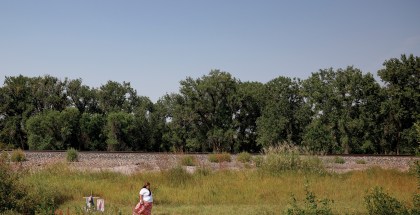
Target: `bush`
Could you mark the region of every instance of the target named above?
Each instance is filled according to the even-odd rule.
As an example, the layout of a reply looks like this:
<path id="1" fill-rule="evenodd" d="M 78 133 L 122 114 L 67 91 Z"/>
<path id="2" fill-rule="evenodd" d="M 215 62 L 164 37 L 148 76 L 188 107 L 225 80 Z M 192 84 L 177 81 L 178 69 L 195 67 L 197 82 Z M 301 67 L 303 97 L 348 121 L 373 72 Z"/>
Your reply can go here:
<path id="1" fill-rule="evenodd" d="M 7 213 L 13 214 L 20 213 L 33 213 L 32 208 L 30 201 L 27 196 L 27 189 L 19 180 L 20 177 L 19 172 L 14 172 L 11 168 L 10 164 L 5 162 L 0 162 L 0 214 Z"/>
<path id="2" fill-rule="evenodd" d="M 231 155 L 227 153 L 222 153 L 220 154 L 210 154 L 208 158 L 210 162 L 216 163 L 227 162 L 231 162 Z"/>
<path id="3" fill-rule="evenodd" d="M 77 162 L 78 160 L 78 151 L 73 148 L 69 148 L 71 149 L 68 149 L 66 153 L 67 155 L 67 161 L 70 162 Z"/>
<path id="4" fill-rule="evenodd" d="M 329 215 L 333 214 L 330 205 L 333 201 L 329 199 L 327 199 L 317 200 L 315 194 L 309 190 L 308 186 L 306 183 L 305 188 L 306 197 L 303 204 L 303 207 L 299 206 L 297 199 L 295 198 L 293 194 L 292 195 L 292 201 L 291 205 L 287 210 L 286 208 L 285 214 L 290 215 L 303 215 L 307 214 L 320 215 Z"/>
<path id="5" fill-rule="evenodd" d="M 22 162 L 26 160 L 26 158 L 25 153 L 20 149 L 16 149 L 18 150 L 13 150 L 11 156 L 11 161 L 14 162 Z"/>
<path id="6" fill-rule="evenodd" d="M 334 159 L 334 163 L 340 164 L 344 164 L 346 162 L 344 158 L 336 156 Z"/>
<path id="7" fill-rule="evenodd" d="M 196 166 L 196 162 L 197 162 L 195 157 L 191 155 L 187 155 L 189 156 L 184 156 L 182 157 L 180 163 L 182 164 L 180 165 L 187 166 Z"/>
<path id="8" fill-rule="evenodd" d="M 357 161 L 356 159 L 356 164 L 366 164 L 366 161 L 362 159 L 358 159 Z"/>
<path id="9" fill-rule="evenodd" d="M 262 159 L 260 164 L 256 163 L 256 166 L 260 168 L 263 171 L 272 174 L 279 174 L 286 171 L 298 171 L 312 173 L 325 173 L 325 169 L 323 165 L 321 160 L 317 157 L 313 156 L 300 156 L 297 147 L 289 146 L 282 146 L 278 147 L 275 147 L 265 150 L 265 158 Z"/>
<path id="10" fill-rule="evenodd" d="M 393 197 L 383 191 L 383 189 L 379 187 L 374 187 L 371 192 L 367 194 L 364 198 L 367 209 L 369 214 L 379 214 L 383 215 L 402 214 L 409 214 L 408 210 L 407 209 L 403 204 Z"/>
<path id="11" fill-rule="evenodd" d="M 242 152 L 237 155 L 237 159 L 239 162 L 246 163 L 251 161 L 252 157 L 250 153 L 246 152 Z"/>

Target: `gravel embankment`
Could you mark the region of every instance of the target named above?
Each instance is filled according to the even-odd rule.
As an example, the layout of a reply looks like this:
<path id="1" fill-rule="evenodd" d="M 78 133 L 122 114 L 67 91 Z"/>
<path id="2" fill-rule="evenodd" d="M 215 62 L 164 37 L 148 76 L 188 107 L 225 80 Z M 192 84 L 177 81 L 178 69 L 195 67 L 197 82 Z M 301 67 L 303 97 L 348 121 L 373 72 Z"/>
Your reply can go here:
<path id="1" fill-rule="evenodd" d="M 129 174 L 137 172 L 166 170 L 179 164 L 181 157 L 186 155 L 180 154 L 144 153 L 101 153 L 79 152 L 79 162 L 70 163 L 70 166 L 75 169 L 96 171 L 107 170 Z M 335 163 L 334 161 L 336 156 L 320 156 L 327 169 L 331 171 L 340 173 L 355 170 L 361 170 L 376 166 L 388 169 L 396 169 L 402 171 L 408 171 L 409 167 L 415 160 L 419 160 L 420 158 L 416 157 L 374 156 L 338 156 L 343 158 L 345 162 L 344 164 Z M 33 170 L 40 169 L 51 164 L 61 162 L 66 162 L 66 152 L 25 152 L 26 157 L 26 161 L 22 163 L 23 167 Z M 193 154 L 196 158 L 198 166 L 204 166 L 213 170 L 228 169 L 232 169 L 237 170 L 245 168 L 254 168 L 255 164 L 243 164 L 237 161 L 235 155 L 232 156 L 232 162 L 212 163 L 208 161 L 208 155 L 202 154 Z M 190 172 L 194 171 L 196 167 L 184 167 Z"/>

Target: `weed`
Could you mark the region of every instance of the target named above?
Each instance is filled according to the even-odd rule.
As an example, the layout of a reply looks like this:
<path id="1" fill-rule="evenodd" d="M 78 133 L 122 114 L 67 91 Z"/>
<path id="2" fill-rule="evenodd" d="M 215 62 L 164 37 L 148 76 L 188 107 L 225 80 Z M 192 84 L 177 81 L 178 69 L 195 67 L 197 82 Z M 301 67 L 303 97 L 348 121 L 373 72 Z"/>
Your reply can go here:
<path id="1" fill-rule="evenodd" d="M 237 159 L 239 162 L 246 163 L 251 161 L 252 159 L 252 157 L 250 153 L 246 152 L 242 152 L 237 155 Z"/>
<path id="2" fill-rule="evenodd" d="M 265 151 L 265 156 L 261 161 L 256 162 L 256 166 L 260 168 L 264 172 L 272 174 L 280 174 L 286 171 L 296 171 L 308 173 L 325 173 L 325 170 L 321 160 L 317 157 L 313 156 L 300 156 L 299 151 L 296 147 L 288 146 L 281 146 L 278 148 L 270 148 Z"/>
<path id="3" fill-rule="evenodd" d="M 13 150 L 11 156 L 11 161 L 14 162 L 22 162 L 26 160 L 26 158 L 25 153 L 20 149 L 16 149 L 18 150 Z"/>
<path id="4" fill-rule="evenodd" d="M 191 155 L 186 155 L 188 156 L 183 156 L 180 161 L 180 164 L 184 166 L 196 166 L 196 164 L 197 162 L 195 157 Z"/>
<path id="5" fill-rule="evenodd" d="M 371 190 L 371 192 L 366 195 L 364 199 L 369 214 L 381 214 L 385 215 L 390 214 L 388 215 L 395 214 L 409 214 L 407 208 L 400 202 L 395 198 L 384 192 L 382 188 L 378 187 L 376 187 Z"/>
<path id="6" fill-rule="evenodd" d="M 66 152 L 67 156 L 67 161 L 70 162 L 77 162 L 78 160 L 78 152 L 77 150 L 73 148 L 69 148 Z"/>
<path id="7" fill-rule="evenodd" d="M 334 156 L 334 163 L 339 164 L 344 164 L 346 162 L 344 158 L 336 156 L 335 158 Z"/>
<path id="8" fill-rule="evenodd" d="M 306 197 L 303 204 L 303 207 L 299 206 L 298 202 L 294 195 L 292 193 L 292 198 L 291 207 L 286 210 L 284 214 L 291 215 L 303 215 L 308 214 L 325 215 L 329 215 L 333 214 L 330 205 L 333 201 L 329 199 L 327 199 L 317 200 L 315 195 L 311 190 L 310 192 L 308 184 L 305 184 L 305 189 Z"/>

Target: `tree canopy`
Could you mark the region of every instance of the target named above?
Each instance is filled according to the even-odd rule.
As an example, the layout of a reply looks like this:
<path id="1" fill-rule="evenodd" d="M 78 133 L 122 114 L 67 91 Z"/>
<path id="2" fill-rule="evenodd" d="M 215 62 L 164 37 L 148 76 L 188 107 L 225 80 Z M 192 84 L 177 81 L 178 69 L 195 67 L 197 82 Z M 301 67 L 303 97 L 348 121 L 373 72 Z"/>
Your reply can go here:
<path id="1" fill-rule="evenodd" d="M 138 95 L 128 82 L 120 83 L 111 80 L 97 89 L 84 85 L 82 79 L 59 79 L 51 76 L 29 77 L 22 76 L 6 77 L 0 91 L 0 148 L 17 148 L 39 150 L 64 150 L 70 148 L 81 150 L 205 152 L 259 152 L 262 148 L 284 143 L 305 147 L 315 153 L 342 153 L 409 154 L 418 153 L 420 148 L 420 58 L 412 55 L 387 60 L 383 63 L 384 68 L 378 71 L 379 83 L 371 73 L 365 73 L 355 67 L 322 69 L 313 73 L 306 80 L 280 76 L 265 83 L 255 82 L 243 82 L 224 71 L 214 70 L 199 78 L 188 77 L 180 82 L 180 92 L 163 95 L 155 104 L 147 97 Z"/>

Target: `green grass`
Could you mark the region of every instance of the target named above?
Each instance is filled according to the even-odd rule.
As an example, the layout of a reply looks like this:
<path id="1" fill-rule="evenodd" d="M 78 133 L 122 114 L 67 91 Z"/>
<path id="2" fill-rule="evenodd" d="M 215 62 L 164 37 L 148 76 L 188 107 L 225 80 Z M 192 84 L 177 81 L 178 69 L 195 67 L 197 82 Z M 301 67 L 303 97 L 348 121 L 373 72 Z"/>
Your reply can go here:
<path id="1" fill-rule="evenodd" d="M 123 214 L 130 214 L 138 199 L 138 191 L 144 181 L 150 181 L 155 202 L 152 214 L 277 214 L 284 211 L 291 202 L 291 194 L 301 200 L 305 198 L 304 184 L 308 183 L 311 191 L 320 199 L 328 198 L 335 201 L 331 206 L 334 213 L 342 214 L 347 213 L 354 214 L 367 213 L 363 197 L 369 189 L 378 185 L 400 201 L 410 203 L 417 186 L 417 180 L 415 175 L 391 170 L 383 170 L 377 168 L 343 174 L 325 174 L 305 173 L 293 171 L 287 171 L 274 175 L 259 171 L 252 170 L 207 172 L 207 174 L 188 174 L 180 167 L 164 172 L 139 173 L 134 175 L 126 175 L 109 172 L 93 172 L 77 171 L 70 169 L 67 163 L 61 163 L 35 173 L 29 173 L 22 178 L 24 184 L 29 185 L 31 193 L 36 193 L 42 197 L 42 193 L 54 190 L 53 194 L 48 195 L 57 199 L 63 212 L 69 209 L 74 215 L 76 210 L 84 205 L 84 197 L 92 193 L 105 199 L 106 214 L 115 214 L 119 211 Z"/>

